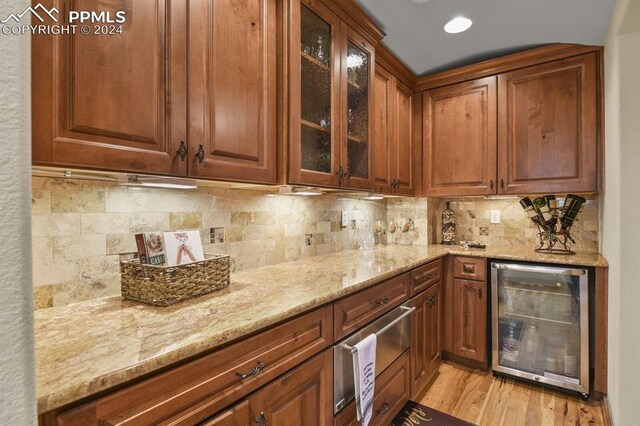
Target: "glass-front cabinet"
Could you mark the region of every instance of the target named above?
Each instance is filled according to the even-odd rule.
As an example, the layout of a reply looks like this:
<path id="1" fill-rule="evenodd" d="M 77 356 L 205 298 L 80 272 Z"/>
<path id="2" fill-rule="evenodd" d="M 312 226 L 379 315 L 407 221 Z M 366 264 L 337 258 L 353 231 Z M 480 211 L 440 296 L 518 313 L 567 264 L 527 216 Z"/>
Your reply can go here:
<path id="1" fill-rule="evenodd" d="M 370 89 L 373 73 L 373 53 L 372 46 L 343 22 L 323 4 L 315 0 L 303 0 L 299 3 L 292 1 L 289 56 L 290 68 L 289 82 L 290 104 L 289 183 L 295 184 L 370 189 L 370 109 L 372 105 L 372 93 Z"/>

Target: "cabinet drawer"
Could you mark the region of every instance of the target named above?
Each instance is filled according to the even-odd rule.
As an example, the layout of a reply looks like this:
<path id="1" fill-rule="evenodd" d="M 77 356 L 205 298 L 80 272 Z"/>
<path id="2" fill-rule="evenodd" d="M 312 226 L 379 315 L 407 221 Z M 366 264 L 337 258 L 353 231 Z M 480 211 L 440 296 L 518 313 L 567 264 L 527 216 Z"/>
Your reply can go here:
<path id="1" fill-rule="evenodd" d="M 462 257 L 458 256 L 454 258 L 454 278 L 457 278 L 480 281 L 486 281 L 486 259 L 481 258 Z"/>
<path id="2" fill-rule="evenodd" d="M 178 367 L 68 411 L 60 414 L 57 419 L 59 425 L 96 425 L 100 424 L 119 425 L 146 424 L 193 424 L 206 419 L 330 345 L 333 341 L 332 306 L 327 306 Z"/>
<path id="3" fill-rule="evenodd" d="M 440 280 L 442 275 L 442 259 L 438 259 L 438 260 L 417 268 L 411 271 L 411 297 L 421 292 Z"/>
<path id="4" fill-rule="evenodd" d="M 373 287 L 341 300 L 334 304 L 335 320 L 334 324 L 335 328 L 335 339 L 337 340 L 345 336 L 394 308 L 407 300 L 409 296 L 409 288 L 410 274 L 407 273 L 388 280 Z"/>
<path id="5" fill-rule="evenodd" d="M 391 420 L 396 416 L 404 405 L 409 400 L 410 386 L 410 362 L 409 351 L 407 351 L 376 378 L 374 391 L 373 414 L 370 425 L 389 425 Z M 351 401 L 334 419 L 334 426 L 353 426 L 360 425 L 356 418 L 355 405 L 355 401 Z"/>

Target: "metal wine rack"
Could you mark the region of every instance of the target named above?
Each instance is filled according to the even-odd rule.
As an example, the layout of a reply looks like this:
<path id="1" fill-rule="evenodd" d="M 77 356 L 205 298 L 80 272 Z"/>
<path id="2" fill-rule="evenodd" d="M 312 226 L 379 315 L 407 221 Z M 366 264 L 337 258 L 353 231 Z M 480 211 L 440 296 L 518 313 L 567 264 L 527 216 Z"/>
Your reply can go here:
<path id="1" fill-rule="evenodd" d="M 583 209 L 577 210 L 576 216 L 569 227 L 568 227 L 563 230 L 559 229 L 560 225 L 559 212 L 566 214 L 570 210 L 564 208 L 559 208 L 551 209 L 555 218 L 558 218 L 555 225 L 550 229 L 541 224 L 536 223 L 539 231 L 537 236 L 538 238 L 537 245 L 535 251 L 550 254 L 559 254 L 568 255 L 575 254 L 575 251 L 571 251 L 571 246 L 577 243 L 571 235 L 571 229 L 577 220 L 578 222 L 577 216 Z"/>

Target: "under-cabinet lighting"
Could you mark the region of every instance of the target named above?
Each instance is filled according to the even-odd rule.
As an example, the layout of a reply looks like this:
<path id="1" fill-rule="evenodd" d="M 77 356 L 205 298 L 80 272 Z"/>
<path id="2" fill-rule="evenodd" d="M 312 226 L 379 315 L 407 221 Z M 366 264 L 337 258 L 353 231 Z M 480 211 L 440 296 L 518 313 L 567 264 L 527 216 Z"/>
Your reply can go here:
<path id="1" fill-rule="evenodd" d="M 300 187 L 284 186 L 279 188 L 279 194 L 290 195 L 311 196 L 315 196 L 324 194 L 324 192 L 319 189 L 310 187 Z"/>
<path id="2" fill-rule="evenodd" d="M 370 193 L 363 197 L 362 198 L 362 199 L 367 200 L 381 200 L 385 198 L 382 194 L 372 193 Z"/>
<path id="3" fill-rule="evenodd" d="M 468 18 L 464 17 L 455 17 L 446 23 L 444 27 L 445 32 L 453 34 L 460 33 L 465 31 L 469 29 L 472 25 L 472 20 Z"/>
<path id="4" fill-rule="evenodd" d="M 135 175 L 128 175 L 121 179 L 119 185 L 137 187 L 147 187 L 173 189 L 194 189 L 198 187 L 197 182 L 191 179 L 154 177 L 143 177 Z"/>

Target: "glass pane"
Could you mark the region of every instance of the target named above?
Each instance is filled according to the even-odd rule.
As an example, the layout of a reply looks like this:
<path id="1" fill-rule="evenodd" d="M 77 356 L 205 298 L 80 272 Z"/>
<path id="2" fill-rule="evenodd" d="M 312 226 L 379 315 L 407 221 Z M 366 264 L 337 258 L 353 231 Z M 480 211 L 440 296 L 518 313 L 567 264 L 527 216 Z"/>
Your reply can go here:
<path id="1" fill-rule="evenodd" d="M 369 106 L 368 102 L 370 57 L 368 53 L 349 40 L 347 52 L 347 146 L 348 166 L 352 176 L 367 179 L 369 175 L 368 166 L 368 118 Z"/>
<path id="2" fill-rule="evenodd" d="M 580 291 L 579 278 L 567 275 L 512 271 L 499 271 L 498 278 L 498 336 L 499 364 L 506 367 L 513 368 L 546 377 L 572 383 L 579 384 L 581 343 L 580 338 Z"/>
<path id="3" fill-rule="evenodd" d="M 332 130 L 331 115 L 331 64 L 332 52 L 331 25 L 323 20 L 309 9 L 302 4 L 301 9 L 302 20 L 301 27 L 301 131 L 301 163 L 303 169 L 331 173 L 331 134 Z"/>

